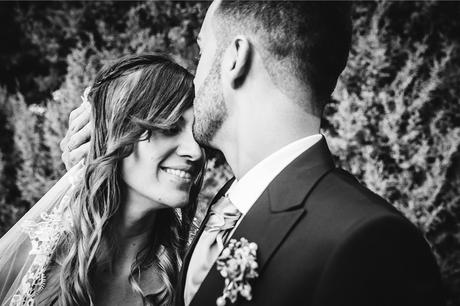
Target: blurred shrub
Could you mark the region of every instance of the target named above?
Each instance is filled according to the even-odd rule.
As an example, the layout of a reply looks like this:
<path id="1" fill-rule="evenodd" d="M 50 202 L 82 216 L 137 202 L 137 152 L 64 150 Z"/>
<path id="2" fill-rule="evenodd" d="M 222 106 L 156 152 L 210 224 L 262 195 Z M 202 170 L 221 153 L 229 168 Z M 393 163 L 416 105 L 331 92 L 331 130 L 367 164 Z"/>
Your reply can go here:
<path id="1" fill-rule="evenodd" d="M 13 110 L 11 119 L 15 128 L 14 140 L 18 159 L 17 174 L 16 180 L 18 188 L 22 195 L 22 199 L 28 203 L 36 203 L 43 195 L 55 182 L 51 180 L 49 175 L 52 170 L 50 166 L 48 150 L 43 141 L 43 118 L 44 108 L 36 105 L 27 106 L 21 94 L 10 98 L 10 102 L 12 106 Z"/>
<path id="2" fill-rule="evenodd" d="M 355 13 L 355 35 L 348 65 L 340 80 L 332 102 L 326 111 L 325 131 L 331 149 L 338 158 L 338 163 L 358 177 L 364 184 L 393 204 L 426 234 L 438 256 L 444 276 L 453 294 L 460 286 L 459 278 L 460 246 L 460 228 L 458 222 L 460 207 L 460 180 L 454 174 L 458 169 L 458 158 L 460 146 L 460 71 L 460 39 L 450 28 L 445 29 L 445 21 L 449 19 L 449 26 L 460 30 L 460 23 L 454 20 L 452 12 L 460 13 L 459 4 L 442 4 L 434 2 L 377 2 L 360 4 Z M 455 298 L 460 300 L 457 290 Z"/>
<path id="3" fill-rule="evenodd" d="M 18 162 L 13 139 L 14 124 L 11 124 L 12 108 L 11 97 L 4 88 L 0 87 L 0 135 L 3 135 L 0 138 L 0 235 L 3 235 L 18 219 L 26 210 L 28 207 L 24 200 L 22 202 L 20 194 L 16 186 L 16 175 Z"/>
<path id="4" fill-rule="evenodd" d="M 367 186 L 396 206 L 426 234 L 437 255 L 450 295 L 451 306 L 460 302 L 460 184 L 459 172 L 460 166 L 460 75 L 460 18 L 460 4 L 455 2 L 404 2 L 372 1 L 355 4 L 353 45 L 348 66 L 342 76 L 329 106 L 326 110 L 323 129 L 332 151 L 337 157 L 337 163 L 354 174 Z M 205 12 L 207 2 L 111 2 L 68 1 L 64 2 L 18 4 L 15 24 L 21 28 L 29 50 L 27 56 L 36 58 L 38 70 L 24 77 L 28 85 L 32 79 L 36 84 L 21 94 L 9 95 L 4 89 L 0 91 L 0 235 L 62 175 L 64 168 L 60 160 L 59 142 L 66 130 L 68 114 L 80 103 L 80 96 L 103 64 L 126 54 L 159 51 L 173 55 L 177 61 L 193 71 L 197 50 L 194 40 Z M 223 159 L 217 155 L 209 162 L 197 218 L 202 219 L 208 201 L 231 175 Z M 48 98 L 37 99 L 46 93 Z M 30 77 L 36 72 L 39 77 Z"/>
<path id="5" fill-rule="evenodd" d="M 5 195 L 7 191 L 4 185 L 4 181 L 7 179 L 4 174 L 5 163 L 3 159 L 3 155 L 0 151 L 0 230 L 2 233 L 7 231 L 14 223 L 14 214 L 12 210 L 14 206 L 10 205 L 6 202 Z"/>

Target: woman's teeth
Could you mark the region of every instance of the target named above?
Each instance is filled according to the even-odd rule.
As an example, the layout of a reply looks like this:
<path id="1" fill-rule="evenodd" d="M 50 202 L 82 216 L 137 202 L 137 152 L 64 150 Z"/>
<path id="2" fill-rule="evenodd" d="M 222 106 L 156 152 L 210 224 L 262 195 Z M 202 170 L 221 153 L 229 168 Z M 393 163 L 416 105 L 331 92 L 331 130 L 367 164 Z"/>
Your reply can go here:
<path id="1" fill-rule="evenodd" d="M 168 173 L 184 179 L 190 179 L 192 178 L 191 174 L 185 171 L 174 169 L 169 168 L 165 168 L 164 171 Z"/>

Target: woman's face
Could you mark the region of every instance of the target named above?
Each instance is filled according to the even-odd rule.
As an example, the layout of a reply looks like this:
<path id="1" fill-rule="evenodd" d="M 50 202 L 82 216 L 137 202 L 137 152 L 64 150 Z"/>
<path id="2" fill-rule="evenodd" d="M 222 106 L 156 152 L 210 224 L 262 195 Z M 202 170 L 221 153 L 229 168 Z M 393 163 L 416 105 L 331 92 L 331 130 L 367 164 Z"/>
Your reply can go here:
<path id="1" fill-rule="evenodd" d="M 191 107 L 182 116 L 177 126 L 167 132 L 154 132 L 150 139 L 138 142 L 134 149 L 132 154 L 123 160 L 122 171 L 123 178 L 128 188 L 128 200 L 149 202 L 160 207 L 182 207 L 188 203 L 191 188 L 201 168 L 203 161 L 203 155 L 200 147 L 194 139 L 192 133 L 193 111 Z"/>

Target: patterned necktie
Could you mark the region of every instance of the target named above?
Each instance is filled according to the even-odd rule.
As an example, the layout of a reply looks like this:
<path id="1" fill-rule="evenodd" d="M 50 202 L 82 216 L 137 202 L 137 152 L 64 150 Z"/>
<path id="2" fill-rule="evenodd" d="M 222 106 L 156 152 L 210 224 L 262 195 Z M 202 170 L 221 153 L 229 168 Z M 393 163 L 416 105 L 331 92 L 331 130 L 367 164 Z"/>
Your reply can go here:
<path id="1" fill-rule="evenodd" d="M 198 290 L 202 282 L 222 251 L 224 247 L 226 240 L 242 214 L 238 210 L 227 197 L 222 197 L 217 203 L 212 206 L 209 217 L 204 230 L 199 238 L 191 258 L 186 276 L 186 281 L 184 293 L 184 299 L 185 305 L 189 305 L 193 297 Z"/>

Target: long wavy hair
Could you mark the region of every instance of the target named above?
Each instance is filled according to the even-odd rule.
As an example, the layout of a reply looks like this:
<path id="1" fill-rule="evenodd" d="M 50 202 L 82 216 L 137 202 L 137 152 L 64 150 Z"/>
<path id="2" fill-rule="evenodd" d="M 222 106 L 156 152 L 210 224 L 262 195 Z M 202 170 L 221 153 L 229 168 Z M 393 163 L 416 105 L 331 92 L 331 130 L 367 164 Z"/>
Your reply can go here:
<path id="1" fill-rule="evenodd" d="M 114 226 L 116 217 L 124 198 L 121 171 L 122 160 L 131 154 L 137 142 L 150 137 L 156 131 L 167 131 L 175 126 L 184 112 L 192 106 L 193 98 L 193 77 L 187 70 L 175 63 L 166 55 L 151 54 L 126 57 L 104 68 L 99 72 L 89 93 L 89 99 L 92 105 L 92 116 L 93 130 L 90 142 L 90 149 L 84 181 L 74 194 L 71 212 L 73 223 L 72 230 L 65 237 L 56 260 L 60 266 L 59 281 L 60 290 L 56 291 L 58 305 L 93 305 L 93 286 L 96 272 L 103 262 L 109 262 L 115 256 L 117 243 Z M 173 304 L 175 286 L 179 273 L 180 265 L 188 239 L 188 235 L 196 207 L 197 197 L 202 181 L 202 170 L 192 187 L 189 204 L 180 210 L 172 209 L 159 209 L 147 246 L 138 253 L 131 267 L 129 282 L 133 290 L 138 293 L 144 304 L 167 305 Z M 154 265 L 162 284 L 161 292 L 146 297 L 139 284 L 141 272 Z"/>

